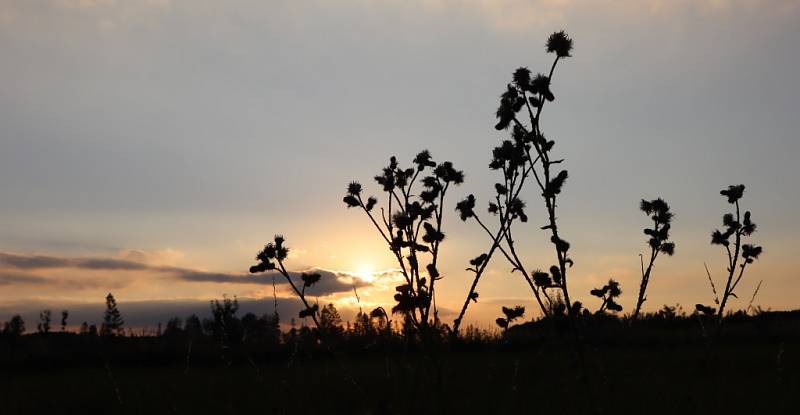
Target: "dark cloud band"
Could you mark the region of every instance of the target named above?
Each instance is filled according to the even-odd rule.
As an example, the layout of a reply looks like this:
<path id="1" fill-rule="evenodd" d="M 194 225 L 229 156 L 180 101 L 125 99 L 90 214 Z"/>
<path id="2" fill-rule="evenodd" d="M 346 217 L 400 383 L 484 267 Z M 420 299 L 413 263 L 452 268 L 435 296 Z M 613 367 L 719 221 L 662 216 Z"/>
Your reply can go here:
<path id="1" fill-rule="evenodd" d="M 169 275 L 180 281 L 200 283 L 249 284 L 272 285 L 288 285 L 287 279 L 277 272 L 262 274 L 246 274 L 211 272 L 178 267 L 156 266 L 134 261 L 110 258 L 74 258 L 37 255 L 25 255 L 0 252 L 0 273 L 4 267 L 20 271 L 33 271 L 47 269 L 71 268 L 98 271 L 146 271 Z M 360 288 L 370 284 L 348 273 L 318 269 L 311 269 L 304 272 L 314 272 L 322 275 L 321 280 L 306 291 L 312 295 L 327 295 L 350 291 L 354 288 Z M 52 280 L 36 275 L 16 271 L 0 274 L 0 285 L 21 284 L 46 284 Z M 293 282 L 302 286 L 301 272 L 290 272 Z M 99 289 L 104 286 L 103 281 L 95 281 Z"/>

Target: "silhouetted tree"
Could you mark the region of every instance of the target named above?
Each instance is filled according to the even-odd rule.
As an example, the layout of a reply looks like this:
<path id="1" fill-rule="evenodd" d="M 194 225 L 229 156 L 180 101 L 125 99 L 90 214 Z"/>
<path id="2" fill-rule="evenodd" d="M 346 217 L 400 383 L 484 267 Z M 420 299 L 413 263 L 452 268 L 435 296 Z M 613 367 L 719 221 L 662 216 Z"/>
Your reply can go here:
<path id="1" fill-rule="evenodd" d="M 247 313 L 242 317 L 241 322 L 243 330 L 243 336 L 244 340 L 256 340 L 265 341 L 269 343 L 274 343 L 278 336 L 275 330 L 279 330 L 279 321 L 276 314 L 272 315 L 265 314 L 259 317 L 252 313 Z"/>
<path id="2" fill-rule="evenodd" d="M 614 312 L 619 312 L 623 310 L 622 306 L 617 303 L 616 300 L 622 293 L 619 283 L 613 279 L 609 279 L 608 283 L 600 288 L 590 290 L 590 294 L 603 300 L 602 304 L 596 313 L 601 314 L 608 310 Z"/>
<path id="3" fill-rule="evenodd" d="M 174 317 L 169 319 L 161 335 L 165 337 L 172 337 L 172 338 L 181 336 L 184 332 L 182 328 L 182 320 L 178 317 Z"/>
<path id="4" fill-rule="evenodd" d="M 380 215 L 374 212 L 379 200 L 371 196 L 365 200 L 362 195 L 362 185 L 357 182 L 349 183 L 343 202 L 350 208 L 360 208 L 368 217 L 390 249 L 398 263 L 406 283 L 396 287 L 394 313 L 408 314 L 410 323 L 426 332 L 429 327 L 436 327 L 437 313 L 435 298 L 435 283 L 442 278 L 437 266 L 440 244 L 446 238 L 442 228 L 445 197 L 451 186 L 460 185 L 464 180 L 463 172 L 455 169 L 449 160 L 438 164 L 425 149 L 413 159 L 414 167 L 401 168 L 395 156 L 391 156 L 389 163 L 375 179 L 385 194 L 386 203 L 380 210 Z M 415 185 L 422 184 L 422 190 L 416 190 Z M 422 271 L 423 261 L 428 261 Z"/>
<path id="5" fill-rule="evenodd" d="M 320 313 L 320 330 L 329 336 L 337 336 L 341 334 L 343 330 L 342 327 L 342 320 L 338 311 L 332 303 L 327 304 L 329 305 L 323 307 Z"/>
<path id="6" fill-rule="evenodd" d="M 269 315 L 266 314 L 260 319 L 265 320 L 266 333 L 264 334 L 266 335 L 265 339 L 269 344 L 278 345 L 281 333 L 280 324 L 280 316 L 276 311 Z"/>
<path id="7" fill-rule="evenodd" d="M 752 235 L 756 230 L 756 225 L 752 220 L 750 211 L 745 211 L 744 215 L 741 215 L 739 200 L 743 197 L 745 188 L 743 184 L 730 186 L 719 193 L 727 198 L 728 203 L 735 206 L 735 213 L 725 213 L 722 219 L 724 230 L 713 230 L 711 237 L 711 244 L 724 246 L 728 261 L 726 282 L 721 299 L 714 299 L 720 304 L 717 313 L 717 325 L 721 326 L 725 308 L 731 296 L 736 297 L 735 290 L 742 278 L 746 267 L 757 259 L 762 252 L 762 247 L 751 244 L 743 244 L 743 239 Z M 697 304 L 697 311 L 706 312 L 714 308 Z M 709 280 L 713 283 L 709 275 Z"/>
<path id="8" fill-rule="evenodd" d="M 306 309 L 299 311 L 299 318 L 311 317 L 314 322 L 316 327 L 320 327 L 318 315 L 319 313 L 319 307 L 315 304 L 312 306 L 307 300 L 305 294 L 305 290 L 320 281 L 322 275 L 318 273 L 302 273 L 300 277 L 303 283 L 301 288 L 297 287 L 290 274 L 285 267 L 284 262 L 288 256 L 289 248 L 284 245 L 285 239 L 282 235 L 276 235 L 273 242 L 266 244 L 263 250 L 258 253 L 256 257 L 259 263 L 250 267 L 250 273 L 260 273 L 268 271 L 276 271 L 282 274 L 290 285 L 295 293 L 303 303 Z"/>
<path id="9" fill-rule="evenodd" d="M 11 337 L 18 337 L 22 335 L 26 330 L 25 323 L 23 319 L 20 315 L 13 315 L 11 319 L 4 324 L 3 331 L 4 334 Z"/>
<path id="10" fill-rule="evenodd" d="M 203 336 L 203 330 L 201 321 L 197 315 L 192 314 L 185 319 L 184 326 L 184 330 L 190 339 L 197 339 Z"/>
<path id="11" fill-rule="evenodd" d="M 224 295 L 222 301 L 214 300 L 210 301 L 210 306 L 213 319 L 210 325 L 210 330 L 213 336 L 219 339 L 225 347 L 233 343 L 238 343 L 242 338 L 242 323 L 236 316 L 239 309 L 238 299 L 235 297 L 231 299 Z"/>
<path id="12" fill-rule="evenodd" d="M 40 312 L 39 318 L 39 322 L 37 326 L 37 331 L 41 334 L 48 334 L 51 328 L 52 315 L 51 310 L 44 310 Z"/>
<path id="13" fill-rule="evenodd" d="M 371 321 L 370 316 L 366 313 L 359 311 L 355 317 L 352 331 L 355 336 L 360 337 L 370 337 L 374 335 L 376 330 Z"/>
<path id="14" fill-rule="evenodd" d="M 106 298 L 106 308 L 100 332 L 103 336 L 112 336 L 122 333 L 124 321 L 123 320 L 115 299 L 113 295 L 109 293 Z"/>
<path id="15" fill-rule="evenodd" d="M 654 264 L 658 254 L 662 252 L 670 256 L 674 255 L 675 244 L 669 240 L 669 232 L 671 228 L 671 223 L 674 216 L 666 202 L 660 198 L 648 201 L 643 199 L 640 204 L 640 210 L 650 217 L 653 221 L 653 228 L 644 228 L 644 233 L 649 236 L 648 244 L 651 250 L 647 267 L 645 270 L 643 257 L 640 254 L 641 266 L 642 270 L 641 281 L 636 306 L 632 316 L 634 319 L 638 317 L 642 305 L 646 300 L 646 291 Z"/>
<path id="16" fill-rule="evenodd" d="M 263 338 L 265 334 L 266 330 L 263 324 L 264 321 L 261 321 L 258 316 L 253 313 L 246 313 L 241 319 L 241 323 L 243 331 L 243 339 L 245 340 L 257 338 Z"/>
<path id="17" fill-rule="evenodd" d="M 69 314 L 68 310 L 62 310 L 61 315 L 61 330 L 62 332 L 66 331 L 67 322 L 69 315 Z"/>
<path id="18" fill-rule="evenodd" d="M 548 315 L 561 309 L 568 310 L 571 306 L 567 282 L 567 271 L 574 263 L 568 255 L 570 244 L 560 236 L 557 221 L 557 197 L 561 192 L 568 175 L 566 170 L 553 171 L 553 167 L 565 161 L 553 157 L 552 152 L 555 142 L 545 137 L 541 130 L 540 121 L 544 103 L 556 99 L 549 87 L 558 61 L 569 56 L 574 42 L 562 31 L 551 34 L 546 45 L 547 52 L 556 54 L 548 75 L 538 74 L 534 77 L 528 68 L 518 68 L 513 75 L 513 79 L 500 98 L 500 105 L 496 113 L 499 122 L 494 126 L 498 130 L 511 129 L 511 140 L 504 140 L 499 147 L 494 147 L 490 169 L 503 172 L 503 182 L 495 184 L 495 198 L 489 203 L 488 212 L 498 218 L 498 229 L 494 233 L 480 219 L 475 211 L 475 197 L 470 195 L 456 206 L 463 220 L 473 218 L 493 241 L 488 251 L 473 259 L 469 270 L 475 274 L 472 284 L 459 314 L 454 323 L 454 333 L 457 332 L 469 304 L 478 298 L 477 285 L 494 252 L 499 249 L 513 267 L 513 271 L 519 271 L 530 287 L 543 314 Z M 541 271 L 528 272 L 517 252 L 512 232 L 513 221 L 527 222 L 528 218 L 520 193 L 527 179 L 531 176 L 535 179 L 547 210 L 548 222 L 540 229 L 551 231 L 550 241 L 554 246 L 558 263 L 550 268 L 552 275 L 545 279 Z M 528 118 L 527 125 L 518 116 L 522 111 Z M 546 290 L 558 290 L 558 296 L 548 295 Z M 563 296 L 565 303 L 563 307 L 555 299 Z M 549 302 L 548 306 L 544 304 L 543 297 Z M 538 283 L 535 277 L 535 273 L 539 274 Z"/>

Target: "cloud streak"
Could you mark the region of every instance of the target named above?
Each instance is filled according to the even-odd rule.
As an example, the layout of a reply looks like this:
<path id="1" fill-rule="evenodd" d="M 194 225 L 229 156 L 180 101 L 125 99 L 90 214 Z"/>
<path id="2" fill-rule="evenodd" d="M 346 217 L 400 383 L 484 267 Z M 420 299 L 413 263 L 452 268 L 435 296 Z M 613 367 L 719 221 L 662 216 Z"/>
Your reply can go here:
<path id="1" fill-rule="evenodd" d="M 49 280 L 45 278 L 34 275 L 27 274 L 23 273 L 7 272 L 0 271 L 0 285 L 30 284 L 45 284 L 49 282 Z"/>
<path id="2" fill-rule="evenodd" d="M 177 278 L 184 281 L 195 282 L 205 282 L 235 284 L 253 284 L 270 285 L 274 281 L 276 285 L 289 285 L 284 276 L 276 272 L 271 273 L 251 275 L 247 274 L 233 274 L 196 271 L 184 269 L 175 269 Z M 323 276 L 318 283 L 306 290 L 310 295 L 327 295 L 351 291 L 353 287 L 358 288 L 370 286 L 371 284 L 349 273 L 313 268 L 303 272 L 312 273 L 318 273 Z M 289 272 L 294 284 L 299 288 L 303 283 L 300 271 Z"/>
<path id="3" fill-rule="evenodd" d="M 122 270 L 126 271 L 153 269 L 146 264 L 122 259 L 104 258 L 69 258 L 40 255 L 23 255 L 0 252 L 0 266 L 4 266 L 22 270 L 32 270 L 58 268 L 75 268 L 93 270 L 109 270 L 113 271 Z"/>
<path id="4" fill-rule="evenodd" d="M 81 258 L 62 257 L 42 255 L 28 255 L 0 252 L 0 273 L 4 269 L 13 270 L 0 274 L 0 285 L 25 284 L 36 284 L 40 285 L 55 284 L 59 281 L 29 273 L 30 271 L 72 269 L 95 271 L 136 272 L 147 272 L 166 275 L 176 280 L 191 283 L 246 284 L 270 285 L 274 283 L 281 286 L 288 285 L 288 281 L 278 272 L 259 274 L 213 272 L 181 267 L 155 265 L 124 259 L 95 257 Z M 354 287 L 359 288 L 373 285 L 350 273 L 316 268 L 306 270 L 289 272 L 294 285 L 302 285 L 301 273 L 306 272 L 320 273 L 322 277 L 319 282 L 307 290 L 308 294 L 322 296 L 351 291 Z M 91 281 L 85 279 L 74 283 L 73 287 L 80 288 L 102 287 L 107 285 L 104 281 L 96 279 Z M 390 273 L 377 274 L 377 278 L 388 278 Z"/>

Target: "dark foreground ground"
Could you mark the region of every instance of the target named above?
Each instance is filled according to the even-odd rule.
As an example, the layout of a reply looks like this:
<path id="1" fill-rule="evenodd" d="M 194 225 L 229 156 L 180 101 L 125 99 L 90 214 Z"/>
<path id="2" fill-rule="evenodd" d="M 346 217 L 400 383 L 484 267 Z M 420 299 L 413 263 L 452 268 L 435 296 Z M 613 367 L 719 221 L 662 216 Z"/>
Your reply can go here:
<path id="1" fill-rule="evenodd" d="M 367 352 L 314 356 L 298 354 L 291 359 L 240 360 L 228 365 L 221 360 L 187 364 L 179 360 L 155 363 L 108 360 L 77 365 L 30 365 L 0 368 L 0 414 L 82 414 L 93 413 L 156 414 L 166 413 L 267 414 L 391 413 L 396 414 L 519 414 L 524 413 L 595 414 L 800 414 L 800 346 L 792 323 L 787 333 L 737 331 L 733 324 L 729 334 L 711 347 L 687 334 L 683 339 L 678 331 L 660 341 L 663 332 L 633 339 L 618 336 L 600 341 L 583 341 L 584 359 L 580 358 L 572 342 L 537 339 L 510 346 L 506 343 L 468 347 L 445 346 L 407 351 L 372 349 Z"/>

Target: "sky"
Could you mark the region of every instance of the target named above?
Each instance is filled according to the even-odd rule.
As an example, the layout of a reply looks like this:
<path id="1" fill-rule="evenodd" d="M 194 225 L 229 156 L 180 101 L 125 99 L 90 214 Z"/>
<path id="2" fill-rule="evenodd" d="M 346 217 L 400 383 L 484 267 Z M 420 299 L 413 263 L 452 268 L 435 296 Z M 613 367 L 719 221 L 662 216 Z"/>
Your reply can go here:
<path id="1" fill-rule="evenodd" d="M 575 41 L 573 56 L 559 64 L 552 87 L 557 99 L 546 107 L 541 126 L 571 174 L 558 206 L 561 235 L 572 243 L 571 296 L 596 309 L 600 302 L 587 293 L 612 277 L 622 282 L 622 304 L 628 312 L 635 304 L 647 219 L 637 208 L 640 198 L 664 197 L 675 212 L 672 237 L 677 246 L 675 257 L 659 257 L 648 290 L 647 312 L 679 303 L 688 311 L 713 299 L 703 263 L 721 285 L 726 259 L 721 249 L 708 241 L 729 206 L 717 192 L 731 184 L 747 184 L 743 203 L 759 226 L 752 239 L 764 247 L 764 254 L 747 272 L 732 308 L 745 308 L 758 282 L 764 281 L 753 304 L 772 309 L 798 308 L 800 256 L 794 240 L 800 231 L 799 163 L 800 99 L 800 3 L 790 0 L 643 1 L 509 0 L 228 0 L 0 0 L 0 321 L 17 312 L 33 322 L 41 309 L 73 309 L 73 321 L 100 322 L 105 295 L 112 291 L 129 326 L 153 325 L 174 315 L 207 314 L 209 299 L 237 295 L 246 310 L 271 313 L 276 295 L 282 316 L 295 315 L 299 307 L 282 279 L 247 275 L 257 251 L 277 233 L 285 235 L 292 250 L 288 263 L 292 271 L 318 270 L 326 282 L 311 292 L 319 303 L 335 302 L 346 318 L 359 309 L 390 305 L 397 278 L 393 258 L 364 215 L 345 208 L 341 199 L 350 180 L 361 180 L 370 195 L 381 190 L 371 179 L 393 154 L 407 164 L 419 150 L 429 149 L 437 161 L 451 160 L 467 180 L 451 193 L 450 205 L 472 193 L 483 207 L 499 176 L 488 168 L 492 148 L 508 135 L 493 129 L 498 98 L 517 66 L 545 72 L 552 61 L 543 44 L 551 32 L 565 29 Z M 444 319 L 451 321 L 469 289 L 468 261 L 491 245 L 473 222 L 462 223 L 451 207 L 446 212 L 437 301 Z M 467 314 L 468 322 L 489 328 L 503 305 L 526 305 L 528 318 L 538 316 L 527 284 L 496 256 L 479 286 L 480 300 Z M 516 231 L 524 262 L 532 268 L 548 268 L 555 260 L 547 234 L 537 229 L 546 219 L 540 196 L 531 188 L 524 196 L 532 221 Z"/>

